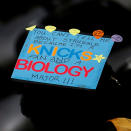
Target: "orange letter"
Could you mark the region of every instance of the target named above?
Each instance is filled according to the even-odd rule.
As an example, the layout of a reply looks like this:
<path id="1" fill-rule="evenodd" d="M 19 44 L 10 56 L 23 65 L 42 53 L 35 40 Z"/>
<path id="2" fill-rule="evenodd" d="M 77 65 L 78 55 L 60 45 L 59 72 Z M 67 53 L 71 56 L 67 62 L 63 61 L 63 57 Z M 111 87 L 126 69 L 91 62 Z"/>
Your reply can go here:
<path id="1" fill-rule="evenodd" d="M 55 47 L 53 52 L 52 55 L 53 56 L 55 56 L 58 49 L 58 47 Z"/>
<path id="2" fill-rule="evenodd" d="M 39 53 L 37 49 L 38 48 L 39 48 L 43 45 L 41 45 L 34 47 L 33 48 L 33 44 L 31 44 L 29 48 L 28 53 L 30 53 L 33 49 L 38 56 Z"/>
<path id="3" fill-rule="evenodd" d="M 83 55 L 81 58 L 81 60 L 86 61 L 88 61 L 92 59 L 93 58 L 85 53 L 87 53 L 91 55 L 93 55 L 93 53 L 91 52 L 86 52 L 88 51 L 82 53 L 82 55 Z M 87 57 L 89 58 L 87 59 L 86 59 L 83 57 L 84 56 Z"/>

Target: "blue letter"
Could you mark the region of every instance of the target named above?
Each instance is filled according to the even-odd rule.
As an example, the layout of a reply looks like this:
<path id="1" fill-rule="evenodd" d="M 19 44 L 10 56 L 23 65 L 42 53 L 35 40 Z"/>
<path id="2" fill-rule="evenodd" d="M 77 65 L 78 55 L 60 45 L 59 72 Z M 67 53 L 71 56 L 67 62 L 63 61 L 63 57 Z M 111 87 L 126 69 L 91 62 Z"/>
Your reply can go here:
<path id="1" fill-rule="evenodd" d="M 66 52 L 70 52 L 70 49 L 66 48 L 62 48 L 58 50 L 57 55 L 61 57 L 66 57 L 70 54 L 66 54 L 65 51 L 62 50 L 66 50 L 68 51 Z M 62 53 L 64 54 L 61 54 L 61 51 L 63 51 Z"/>
<path id="2" fill-rule="evenodd" d="M 77 51 L 76 53 L 74 48 L 71 52 L 71 53 L 69 57 L 70 59 L 74 54 L 78 60 L 79 59 L 80 59 L 79 53 L 82 53 L 84 51 Z"/>
<path id="3" fill-rule="evenodd" d="M 52 55 L 53 49 L 54 48 L 53 45 L 50 49 L 50 51 L 43 45 L 40 52 L 40 55 L 42 55 L 44 49 L 46 53 L 50 56 Z"/>

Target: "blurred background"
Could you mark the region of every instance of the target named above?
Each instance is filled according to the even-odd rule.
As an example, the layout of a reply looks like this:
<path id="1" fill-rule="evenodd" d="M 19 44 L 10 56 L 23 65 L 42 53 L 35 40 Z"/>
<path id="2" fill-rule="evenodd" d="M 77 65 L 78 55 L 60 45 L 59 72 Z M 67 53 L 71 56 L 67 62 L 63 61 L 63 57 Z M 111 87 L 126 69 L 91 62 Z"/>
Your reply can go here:
<path id="1" fill-rule="evenodd" d="M 87 25 L 87 32 L 90 33 L 94 30 L 100 27 L 105 31 L 107 35 L 119 34 L 123 36 L 124 40 L 122 43 L 116 43 L 115 47 L 111 53 L 109 59 L 108 57 L 108 62 L 116 73 L 119 79 L 124 86 L 130 88 L 131 84 L 130 79 L 131 81 L 131 34 L 130 29 L 131 25 L 130 21 L 131 13 L 131 0 L 48 0 L 26 1 L 14 1 L 16 2 L 8 1 L 9 2 L 1 0 L 0 4 L 0 61 L 0 131 L 34 131 L 33 126 L 30 121 L 21 114 L 20 107 L 21 94 L 16 91 L 16 88 L 23 85 L 19 85 L 11 81 L 10 78 L 15 63 L 17 58 L 18 53 L 17 50 L 19 42 L 21 38 L 25 32 L 25 28 L 32 25 L 43 25 L 53 23 L 52 18 L 56 18 L 57 19 L 54 23 L 63 19 L 63 16 L 68 16 L 76 10 L 79 11 L 76 13 L 78 17 L 83 19 L 85 17 L 92 19 L 94 20 L 87 20 L 84 22 L 79 19 L 76 23 L 84 23 L 77 27 L 83 29 L 83 25 Z M 81 5 L 85 5 L 87 12 L 84 14 L 80 14 L 83 9 Z M 100 23 L 104 26 L 97 26 L 97 24 L 91 23 L 96 19 Z M 88 27 L 90 22 L 92 27 Z M 69 23 L 73 23 L 72 19 Z M 69 25 L 67 29 L 72 25 Z M 97 16 L 101 16 L 100 18 Z"/>

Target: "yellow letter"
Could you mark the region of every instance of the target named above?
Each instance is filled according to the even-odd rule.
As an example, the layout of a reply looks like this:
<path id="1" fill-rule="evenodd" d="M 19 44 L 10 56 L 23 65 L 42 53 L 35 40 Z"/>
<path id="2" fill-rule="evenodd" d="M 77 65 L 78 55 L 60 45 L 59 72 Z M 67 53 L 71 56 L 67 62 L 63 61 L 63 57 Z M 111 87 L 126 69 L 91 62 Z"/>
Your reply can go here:
<path id="1" fill-rule="evenodd" d="M 34 47 L 33 48 L 33 44 L 31 44 L 29 48 L 28 53 L 32 53 L 31 52 L 33 49 L 38 56 L 39 53 L 37 49 L 38 48 L 39 48 L 43 45 L 41 45 Z"/>
<path id="2" fill-rule="evenodd" d="M 85 53 L 87 53 L 91 55 L 93 55 L 93 53 L 91 52 L 86 52 L 88 51 L 82 53 L 82 55 L 83 55 L 81 58 L 81 60 L 86 61 L 88 61 L 92 59 L 93 58 Z M 86 59 L 83 57 L 84 56 L 87 57 L 89 58 L 87 59 Z"/>

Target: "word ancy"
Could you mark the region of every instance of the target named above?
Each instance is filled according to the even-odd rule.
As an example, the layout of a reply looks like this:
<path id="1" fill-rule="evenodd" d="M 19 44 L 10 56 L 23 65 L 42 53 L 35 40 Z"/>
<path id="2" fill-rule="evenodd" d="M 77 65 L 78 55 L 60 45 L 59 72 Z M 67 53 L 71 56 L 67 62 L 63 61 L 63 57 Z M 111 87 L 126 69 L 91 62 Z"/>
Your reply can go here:
<path id="1" fill-rule="evenodd" d="M 31 44 L 27 52 L 28 54 L 32 52 L 33 50 L 37 55 L 41 54 L 39 55 L 43 55 L 44 51 L 48 56 L 54 56 L 56 55 L 63 58 L 65 57 L 67 58 L 71 58 L 75 56 L 76 58 L 80 60 L 80 59 L 84 61 L 88 61 L 92 59 L 92 56 L 90 56 L 94 54 L 93 53 L 88 51 L 84 51 L 83 53 L 83 50 L 76 51 L 75 49 L 63 48 L 59 48 L 56 46 L 57 47 L 52 46 L 49 48 L 48 48 L 44 45 L 39 45 L 34 47 L 34 46 L 35 45 Z M 39 51 L 40 49 L 40 53 Z M 81 53 L 81 57 L 80 55 Z"/>

